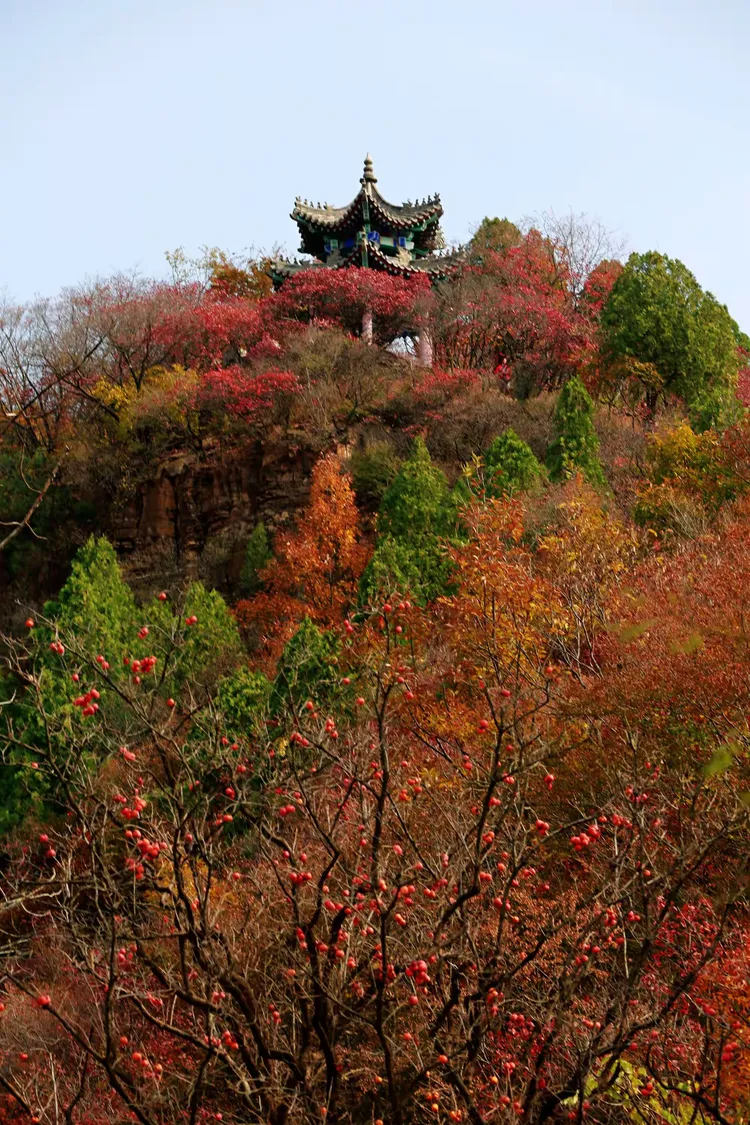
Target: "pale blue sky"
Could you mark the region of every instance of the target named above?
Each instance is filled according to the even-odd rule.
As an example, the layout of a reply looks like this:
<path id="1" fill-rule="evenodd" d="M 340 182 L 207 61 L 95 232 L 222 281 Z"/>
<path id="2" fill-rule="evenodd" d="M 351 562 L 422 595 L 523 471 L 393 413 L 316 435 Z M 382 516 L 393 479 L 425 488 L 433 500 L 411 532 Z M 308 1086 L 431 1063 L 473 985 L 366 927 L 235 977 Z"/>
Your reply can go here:
<path id="1" fill-rule="evenodd" d="M 441 191 L 447 237 L 462 240 L 485 213 L 517 218 L 546 208 L 591 212 L 627 237 L 632 249 L 658 249 L 682 259 L 750 331 L 750 99 L 748 95 L 749 0 L 436 0 L 275 0 L 0 0 L 0 118 L 3 158 L 0 179 L 0 289 L 20 299 L 122 268 L 164 275 L 164 251 L 181 245 L 193 253 L 204 243 L 234 250 L 283 244 L 295 251 L 295 231 L 288 215 L 296 194 L 341 205 L 355 195 L 365 152 L 372 151 L 381 191 L 395 202 Z"/>

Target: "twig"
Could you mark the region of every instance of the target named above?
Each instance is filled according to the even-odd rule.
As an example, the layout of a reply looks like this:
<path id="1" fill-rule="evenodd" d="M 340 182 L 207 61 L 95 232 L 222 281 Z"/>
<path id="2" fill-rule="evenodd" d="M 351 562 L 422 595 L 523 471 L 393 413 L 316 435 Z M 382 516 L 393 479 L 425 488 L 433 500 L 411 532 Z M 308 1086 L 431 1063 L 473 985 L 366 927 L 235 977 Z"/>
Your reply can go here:
<path id="1" fill-rule="evenodd" d="M 29 527 L 30 522 L 56 478 L 62 465 L 62 459 L 57 462 L 52 470 L 47 480 L 40 491 L 23 519 L 12 524 L 12 529 L 0 543 L 0 552 L 2 552 L 8 545 L 25 527 Z"/>

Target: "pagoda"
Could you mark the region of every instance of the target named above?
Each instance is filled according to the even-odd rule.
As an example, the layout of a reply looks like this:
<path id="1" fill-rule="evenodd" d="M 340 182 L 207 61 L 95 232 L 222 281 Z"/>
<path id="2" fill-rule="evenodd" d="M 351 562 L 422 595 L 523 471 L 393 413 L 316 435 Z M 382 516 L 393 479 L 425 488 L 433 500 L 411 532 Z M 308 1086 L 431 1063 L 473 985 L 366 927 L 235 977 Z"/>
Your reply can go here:
<path id="1" fill-rule="evenodd" d="M 297 224 L 301 239 L 300 252 L 311 257 L 312 261 L 276 259 L 269 264 L 269 271 L 276 287 L 299 272 L 314 269 L 340 269 L 354 266 L 374 269 L 402 277 L 424 274 L 434 281 L 446 279 L 463 260 L 460 252 L 446 253 L 440 223 L 444 211 L 438 194 L 419 201 L 392 205 L 379 193 L 371 156 L 367 154 L 359 191 L 352 202 L 344 207 L 314 204 L 297 197 L 291 217 Z"/>

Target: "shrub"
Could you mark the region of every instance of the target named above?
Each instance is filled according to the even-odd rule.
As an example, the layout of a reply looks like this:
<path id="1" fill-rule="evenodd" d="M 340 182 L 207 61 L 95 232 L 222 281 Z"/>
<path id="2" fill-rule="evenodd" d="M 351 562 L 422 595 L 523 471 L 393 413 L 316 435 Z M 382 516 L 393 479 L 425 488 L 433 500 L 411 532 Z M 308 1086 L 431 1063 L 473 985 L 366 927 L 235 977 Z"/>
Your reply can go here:
<path id="1" fill-rule="evenodd" d="M 741 439 L 742 430 L 722 436 L 711 430 L 696 433 L 686 421 L 653 434 L 647 447 L 648 477 L 639 489 L 634 514 L 636 521 L 661 533 L 669 531 L 691 538 L 702 533 L 723 505 L 732 500 L 747 488 L 744 470 L 736 455 L 733 440 Z"/>

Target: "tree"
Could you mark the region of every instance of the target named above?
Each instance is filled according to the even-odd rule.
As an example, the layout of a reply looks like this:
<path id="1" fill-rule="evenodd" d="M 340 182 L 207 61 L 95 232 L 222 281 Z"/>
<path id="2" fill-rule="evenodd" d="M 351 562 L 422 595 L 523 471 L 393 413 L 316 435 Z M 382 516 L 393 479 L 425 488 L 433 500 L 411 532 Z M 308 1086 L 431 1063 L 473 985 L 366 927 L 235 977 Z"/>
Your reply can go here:
<path id="1" fill-rule="evenodd" d="M 70 575 L 56 599 L 48 601 L 37 618 L 28 618 L 30 634 L 28 658 L 11 665 L 4 684 L 4 703 L 18 737 L 17 748 L 0 764 L 0 792 L 5 813 L 0 818 L 1 829 L 12 829 L 19 818 L 47 808 L 60 808 L 75 767 L 95 772 L 102 762 L 103 744 L 90 720 L 106 705 L 109 722 L 119 724 L 144 680 L 154 679 L 162 689 L 161 703 L 164 707 L 163 684 L 168 677 L 173 697 L 170 704 L 188 713 L 214 691 L 218 680 L 240 661 L 241 648 L 237 626 L 221 596 L 194 582 L 176 606 L 164 595 L 146 608 L 139 608 L 120 571 L 114 549 L 106 539 L 91 537 L 75 556 Z M 32 764 L 43 747 L 50 768 L 42 775 Z M 81 735 L 81 758 L 73 761 L 70 749 L 75 730 Z M 97 674 L 102 674 L 105 681 L 97 686 Z"/>
<path id="2" fill-rule="evenodd" d="M 48 528 L 50 523 L 50 491 L 60 475 L 62 459 L 52 460 L 41 447 L 37 448 L 30 457 L 26 456 L 23 446 L 12 449 L 15 442 L 10 442 L 11 449 L 3 449 L 0 455 L 0 514 L 4 517 L 0 521 L 0 553 L 9 551 L 17 556 L 16 566 L 22 565 L 29 554 L 27 540 L 17 538 L 29 530 L 34 539 L 44 539 L 42 532 Z"/>
<path id="3" fill-rule="evenodd" d="M 330 706 L 331 699 L 341 691 L 339 686 L 341 678 L 339 666 L 340 646 L 338 637 L 333 633 L 319 629 L 309 617 L 305 617 L 294 634 L 284 647 L 279 663 L 270 698 L 271 711 L 274 715 L 287 708 L 295 715 L 299 714 L 308 700 L 314 700 L 317 705 Z"/>
<path id="4" fill-rule="evenodd" d="M 480 370 L 501 372 L 519 398 L 528 398 L 546 388 L 556 388 L 577 369 L 579 357 L 594 331 L 595 312 L 585 301 L 576 307 L 565 260 L 557 260 L 541 234 L 531 229 L 518 245 L 502 251 L 485 250 L 480 261 L 464 269 L 457 278 L 441 287 L 437 295 L 434 322 L 437 360 L 445 369 Z"/>
<path id="5" fill-rule="evenodd" d="M 503 434 L 495 438 L 484 455 L 485 485 L 487 495 L 497 498 L 504 495 L 512 495 L 520 491 L 527 491 L 540 482 L 542 469 L 528 444 L 520 439 L 512 428 L 508 427 Z"/>
<path id="6" fill-rule="evenodd" d="M 272 281 L 267 269 L 269 258 L 257 260 L 245 257 L 239 260 L 220 250 L 214 249 L 207 254 L 207 265 L 210 269 L 209 286 L 211 295 L 219 299 L 233 298 L 260 299 L 269 296 L 272 291 Z"/>
<path id="7" fill-rule="evenodd" d="M 300 622 L 307 616 L 324 627 L 338 625 L 356 602 L 358 583 L 367 561 L 367 550 L 362 540 L 358 511 L 348 475 L 342 472 L 338 458 L 332 454 L 319 459 L 313 470 L 309 503 L 295 531 L 289 534 L 277 534 L 274 542 L 275 556 L 258 575 L 264 590 L 251 599 L 238 601 L 235 612 L 244 630 L 258 635 L 259 645 L 269 671 Z"/>
<path id="8" fill-rule="evenodd" d="M 576 303 L 580 303 L 588 291 L 594 288 L 603 275 L 602 265 L 616 270 L 625 248 L 625 240 L 606 228 L 597 218 L 582 213 L 576 214 L 571 210 L 565 214 L 560 215 L 551 210 L 526 220 L 524 226 L 529 230 L 537 230 L 543 235 L 544 243 L 555 265 L 560 268 Z"/>
<path id="9" fill-rule="evenodd" d="M 106 538 L 92 536 L 78 552 L 72 564 L 70 576 L 56 597 L 44 606 L 44 616 L 54 623 L 54 631 L 62 633 L 72 633 L 88 648 L 119 658 L 127 651 L 137 620 L 137 612 L 134 597 L 122 577 L 114 548 Z M 50 667 L 58 663 L 54 655 L 49 656 L 48 643 L 55 640 L 52 630 L 36 633 L 40 659 Z"/>
<path id="10" fill-rule="evenodd" d="M 658 377 L 658 384 L 646 390 L 645 399 L 650 411 L 654 410 L 660 397 L 674 393 L 696 414 L 703 427 L 718 420 L 735 396 L 740 359 L 735 325 L 726 308 L 700 286 L 691 272 L 679 261 L 655 252 L 632 254 L 613 287 L 602 314 L 605 361 L 632 360 L 651 366 Z"/>
<path id="11" fill-rule="evenodd" d="M 172 279 L 175 284 L 181 286 L 197 285 L 202 293 L 210 295 L 211 299 L 225 300 L 237 297 L 250 300 L 260 300 L 272 292 L 272 281 L 267 270 L 269 256 L 251 250 L 240 253 L 229 253 L 217 247 L 203 246 L 198 257 L 189 258 L 182 247 L 166 252 L 165 256 L 172 272 Z"/>
<path id="12" fill-rule="evenodd" d="M 452 570 L 450 558 L 438 540 L 433 538 L 425 539 L 416 544 L 389 535 L 379 536 L 374 552 L 363 573 L 360 583 L 360 602 L 364 605 L 374 605 L 395 595 L 408 596 L 418 603 L 424 605 L 445 590 L 449 584 Z"/>
<path id="13" fill-rule="evenodd" d="M 422 316 L 422 305 L 429 299 L 430 281 L 421 274 L 409 279 L 394 277 L 377 271 L 353 267 L 340 270 L 318 269 L 306 270 L 289 279 L 269 301 L 269 309 L 280 323 L 321 321 L 333 323 L 356 335 L 361 333 L 363 313 L 368 310 L 373 313 L 374 340 L 381 345 L 387 345 L 400 336 L 418 331 Z"/>
<path id="14" fill-rule="evenodd" d="M 378 540 L 375 551 L 362 577 L 359 598 L 370 604 L 397 591 L 403 594 L 409 593 L 420 602 L 430 600 L 446 590 L 450 582 L 451 563 L 442 541 L 456 531 L 457 510 L 444 474 L 432 461 L 423 439 L 416 437 L 409 456 L 383 495 L 378 512 Z"/>
<path id="15" fill-rule="evenodd" d="M 296 376 L 290 371 L 270 371 L 257 373 L 245 367 L 236 364 L 232 366 L 217 368 L 203 374 L 196 404 L 213 416 L 220 415 L 226 411 L 246 424 L 262 422 L 268 427 L 288 412 L 288 402 L 300 389 Z"/>
<path id="16" fill-rule="evenodd" d="M 201 582 L 193 582 L 186 590 L 181 612 L 178 616 L 170 606 L 169 633 L 164 637 L 165 659 L 173 658 L 175 681 L 189 686 L 193 693 L 197 687 L 212 689 L 218 678 L 238 664 L 242 654 L 242 646 L 236 622 L 223 598 L 217 590 L 207 590 Z M 190 628 L 184 634 L 182 642 L 175 647 L 173 656 L 170 651 L 176 626 L 182 629 L 180 615 L 183 621 L 191 621 L 194 625 L 200 623 L 201 629 Z"/>
<path id="17" fill-rule="evenodd" d="M 267 715 L 272 686 L 262 672 L 252 670 L 245 666 L 239 666 L 228 676 L 221 679 L 218 683 L 215 700 L 217 711 L 222 717 L 224 729 L 234 738 L 247 735 L 251 732 L 261 733 L 261 726 Z"/>
<path id="18" fill-rule="evenodd" d="M 262 587 L 261 573 L 273 557 L 269 542 L 265 524 L 259 520 L 248 539 L 241 577 L 242 586 L 245 593 L 251 595 L 257 593 Z"/>
<path id="19" fill-rule="evenodd" d="M 313 473 L 308 507 L 295 532 L 290 535 L 278 535 L 276 543 L 276 559 L 270 563 L 264 575 L 270 589 L 287 592 L 301 599 L 317 621 L 327 624 L 338 623 L 355 598 L 356 585 L 367 558 L 361 539 L 358 511 L 348 475 L 343 473 L 337 457 L 332 454 L 322 458 L 316 463 Z"/>
<path id="20" fill-rule="evenodd" d="M 370 508 L 378 508 L 386 491 L 393 481 L 400 467 L 400 461 L 392 445 L 387 442 L 376 442 L 364 449 L 355 451 L 351 459 L 352 484 L 359 503 Z"/>
<path id="21" fill-rule="evenodd" d="M 503 252 L 518 246 L 523 242 L 523 236 L 518 226 L 506 218 L 501 219 L 497 217 L 485 217 L 478 225 L 472 236 L 470 243 L 470 252 L 471 260 L 481 264 L 483 257 L 488 251 L 495 252 Z"/>
<path id="22" fill-rule="evenodd" d="M 593 422 L 594 406 L 590 396 L 579 378 L 573 378 L 566 383 L 561 392 L 555 409 L 554 420 L 555 438 L 547 452 L 546 465 L 552 480 L 559 481 L 579 470 L 592 485 L 601 485 L 605 483 L 604 474 L 598 457 L 599 441 Z"/>
<path id="23" fill-rule="evenodd" d="M 617 616 L 621 609 L 618 593 L 620 584 L 625 582 L 639 556 L 639 538 L 632 527 L 625 523 L 604 504 L 600 495 L 579 475 L 566 482 L 562 494 L 557 500 L 552 519 L 544 512 L 542 527 L 536 533 L 535 570 L 553 586 L 565 607 L 569 628 L 557 631 L 553 642 L 556 657 L 576 676 L 589 676 L 601 673 L 597 658 L 598 639 L 618 623 Z"/>
<path id="24" fill-rule="evenodd" d="M 649 613 L 668 616 L 669 629 L 603 634 L 601 677 L 571 684 L 550 655 L 550 640 L 573 625 L 552 577 L 536 573 L 518 501 L 492 501 L 468 513 L 472 542 L 454 548 L 457 594 L 424 612 L 402 601 L 341 630 L 339 668 L 359 695 L 342 706 L 319 707 L 316 678 L 270 725 L 231 737 L 216 731 L 212 701 L 195 705 L 186 740 L 161 695 L 171 684 L 153 677 L 125 692 L 126 672 L 85 659 L 94 683 L 118 683 L 127 705 L 110 716 L 107 702 L 71 740 L 68 798 L 61 818 L 25 828 L 8 854 L 4 880 L 5 983 L 0 1035 L 3 1088 L 16 1108 L 51 1125 L 57 1114 L 111 1124 L 133 1114 L 145 1125 L 179 1125 L 187 1107 L 197 1120 L 265 1120 L 273 1125 L 335 1122 L 519 1119 L 542 1125 L 569 1118 L 740 1121 L 733 1090 L 746 1067 L 746 988 L 724 965 L 744 965 L 748 936 L 745 885 L 750 768 L 734 741 L 747 739 L 747 643 L 742 604 L 749 577 L 733 565 L 748 528 L 740 527 L 699 565 L 699 586 L 689 603 L 707 629 L 705 649 L 687 644 L 680 596 L 692 586 L 684 558 L 651 573 Z M 103 748 L 98 770 L 83 767 L 84 750 L 95 736 Z M 48 745 L 41 744 L 36 765 L 42 775 L 51 768 Z M 6 750 L 18 741 L 12 723 L 1 731 Z M 10 641 L 15 661 L 25 660 L 26 642 Z"/>
<path id="25" fill-rule="evenodd" d="M 676 535 L 690 539 L 705 534 L 724 506 L 747 491 L 750 484 L 748 465 L 747 427 L 738 427 L 720 433 L 712 429 L 697 433 L 684 420 L 677 425 L 662 426 L 649 436 L 646 452 L 647 473 L 638 490 L 633 518 L 660 538 Z"/>
<path id="26" fill-rule="evenodd" d="M 449 503 L 449 488 L 444 473 L 432 463 L 429 452 L 422 438 L 416 437 L 409 456 L 384 494 L 378 513 L 378 531 L 403 540 L 416 541 L 426 536 L 448 534 L 452 529 L 452 515 Z"/>

